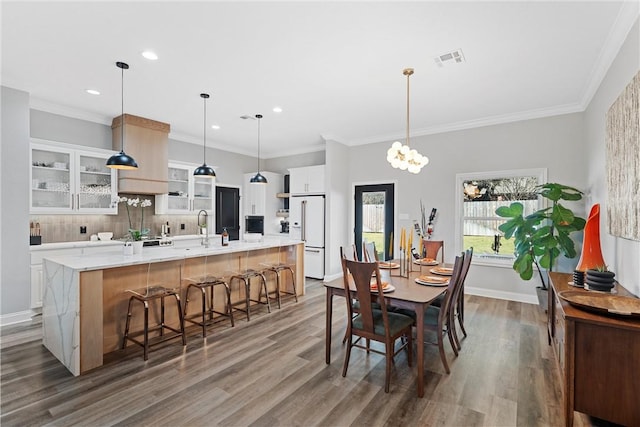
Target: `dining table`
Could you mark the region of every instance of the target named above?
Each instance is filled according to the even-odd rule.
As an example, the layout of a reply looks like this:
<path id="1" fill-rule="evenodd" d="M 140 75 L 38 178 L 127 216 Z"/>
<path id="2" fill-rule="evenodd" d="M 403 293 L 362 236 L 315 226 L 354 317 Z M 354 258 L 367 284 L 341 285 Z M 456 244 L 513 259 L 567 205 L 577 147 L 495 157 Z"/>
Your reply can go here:
<path id="1" fill-rule="evenodd" d="M 395 307 L 413 310 L 416 314 L 416 338 L 418 371 L 417 376 L 417 394 L 421 399 L 424 395 L 424 313 L 426 309 L 432 302 L 446 291 L 446 284 L 418 284 L 415 280 L 422 275 L 437 276 L 429 270 L 437 266 L 424 266 L 414 265 L 412 271 L 408 272 L 408 277 L 399 276 L 397 270 L 391 269 L 381 269 L 381 280 L 392 285 L 393 290 L 384 294 L 386 303 Z M 326 338 L 325 347 L 326 365 L 331 363 L 331 348 L 333 297 L 335 295 L 344 297 L 346 294 L 342 278 L 324 284 L 326 291 Z M 351 289 L 355 294 L 355 287 L 351 283 Z"/>

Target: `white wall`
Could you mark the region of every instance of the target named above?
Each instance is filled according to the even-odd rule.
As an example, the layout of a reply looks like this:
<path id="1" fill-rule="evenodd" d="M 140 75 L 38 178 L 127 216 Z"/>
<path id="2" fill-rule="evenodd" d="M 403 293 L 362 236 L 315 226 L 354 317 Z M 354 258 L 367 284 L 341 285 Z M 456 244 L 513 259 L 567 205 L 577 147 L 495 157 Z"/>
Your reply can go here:
<path id="1" fill-rule="evenodd" d="M 582 114 L 578 113 L 478 128 L 413 138 L 410 145 L 431 159 L 418 176 L 393 168 L 386 162 L 386 152 L 392 142 L 355 147 L 351 148 L 349 168 L 351 182 L 391 181 L 397 180 L 396 194 L 397 198 L 396 215 L 408 214 L 409 220 L 396 220 L 399 227 L 411 227 L 414 219 L 419 219 L 421 199 L 428 211 L 435 206 L 438 210 L 432 239 L 445 241 L 446 262 L 452 262 L 456 254 L 455 241 L 455 174 L 460 173 L 517 169 L 548 168 L 548 180 L 584 189 L 584 169 L 585 157 L 583 148 Z M 536 303 L 535 286 L 540 284 L 538 279 L 527 282 L 522 281 L 512 269 L 474 265 L 470 270 L 466 291 L 486 295 Z M 572 207 L 584 217 L 584 208 L 582 204 Z M 566 267 L 565 271 L 570 271 L 571 267 Z"/>
<path id="2" fill-rule="evenodd" d="M 350 242 L 350 237 L 354 234 L 349 232 L 350 207 L 349 203 L 350 197 L 349 149 L 344 145 L 334 141 L 326 141 L 326 168 L 325 172 L 326 178 L 327 212 L 325 254 L 325 278 L 330 280 L 343 274 L 339 254 L 340 246 L 346 247 Z"/>
<path id="3" fill-rule="evenodd" d="M 29 93 L 1 86 L 1 121 L 2 125 L 0 151 L 1 176 L 0 211 L 0 261 L 0 323 L 9 323 L 28 319 L 30 304 L 30 269 L 29 246 L 29 196 L 30 192 L 29 171 Z"/>
<path id="4" fill-rule="evenodd" d="M 264 169 L 278 173 L 287 174 L 289 168 L 301 167 L 326 164 L 326 156 L 325 151 L 316 151 L 316 152 L 271 158 L 263 161 Z"/>
<path id="5" fill-rule="evenodd" d="M 600 228 L 603 256 L 610 269 L 615 272 L 620 283 L 637 296 L 640 295 L 640 242 L 616 237 L 610 235 L 607 228 L 606 211 L 607 190 L 606 186 L 605 161 L 605 134 L 606 130 L 605 115 L 611 105 L 640 69 L 640 25 L 637 19 L 635 24 L 628 35 L 626 40 L 608 71 L 603 81 L 584 114 L 585 118 L 586 186 L 589 192 L 588 202 L 589 206 L 596 203 L 601 203 L 601 221 Z"/>

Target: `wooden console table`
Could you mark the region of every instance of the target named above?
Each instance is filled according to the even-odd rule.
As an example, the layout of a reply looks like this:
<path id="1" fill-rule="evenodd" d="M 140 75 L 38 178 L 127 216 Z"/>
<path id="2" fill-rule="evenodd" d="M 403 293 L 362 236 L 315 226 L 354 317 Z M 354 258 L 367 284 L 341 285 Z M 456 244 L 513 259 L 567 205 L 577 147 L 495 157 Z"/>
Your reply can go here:
<path id="1" fill-rule="evenodd" d="M 549 342 L 555 353 L 563 383 L 565 426 L 572 426 L 574 410 L 602 419 L 624 425 L 640 426 L 640 319 L 621 316 L 608 316 L 576 308 L 558 297 L 559 292 L 579 289 L 567 284 L 573 277 L 568 274 L 551 272 L 548 304 L 548 326 Z M 618 283 L 616 287 L 619 296 L 634 296 Z"/>

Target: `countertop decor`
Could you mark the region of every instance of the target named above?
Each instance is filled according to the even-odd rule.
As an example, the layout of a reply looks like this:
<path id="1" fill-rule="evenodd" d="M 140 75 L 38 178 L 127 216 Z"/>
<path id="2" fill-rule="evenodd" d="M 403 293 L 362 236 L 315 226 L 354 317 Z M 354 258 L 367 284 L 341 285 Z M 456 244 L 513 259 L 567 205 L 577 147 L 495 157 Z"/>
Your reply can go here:
<path id="1" fill-rule="evenodd" d="M 144 228 L 143 224 L 144 222 L 144 208 L 152 205 L 151 199 L 140 199 L 140 197 L 133 198 L 121 197 L 118 199 L 118 203 L 126 202 L 125 208 L 126 207 L 129 224 L 129 229 L 128 231 L 130 236 L 133 241 L 138 241 L 142 240 L 143 236 L 148 235 L 150 231 L 148 228 Z M 133 225 L 131 215 L 130 206 L 134 208 L 138 208 L 139 207 L 141 211 L 140 228 L 133 228 Z"/>

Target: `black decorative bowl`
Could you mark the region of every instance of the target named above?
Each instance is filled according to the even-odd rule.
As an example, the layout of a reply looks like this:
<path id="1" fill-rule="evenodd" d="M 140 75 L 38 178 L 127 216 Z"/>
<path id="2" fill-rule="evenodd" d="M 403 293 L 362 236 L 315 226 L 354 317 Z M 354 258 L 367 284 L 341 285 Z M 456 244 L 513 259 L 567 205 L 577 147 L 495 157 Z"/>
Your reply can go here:
<path id="1" fill-rule="evenodd" d="M 575 270 L 573 273 L 573 285 L 579 287 L 583 287 L 584 285 L 585 273 L 581 271 Z"/>
<path id="2" fill-rule="evenodd" d="M 585 277 L 586 278 L 585 282 L 586 284 L 585 288 L 592 290 L 607 292 L 611 292 L 615 285 L 615 273 L 608 271 L 587 270 Z"/>

